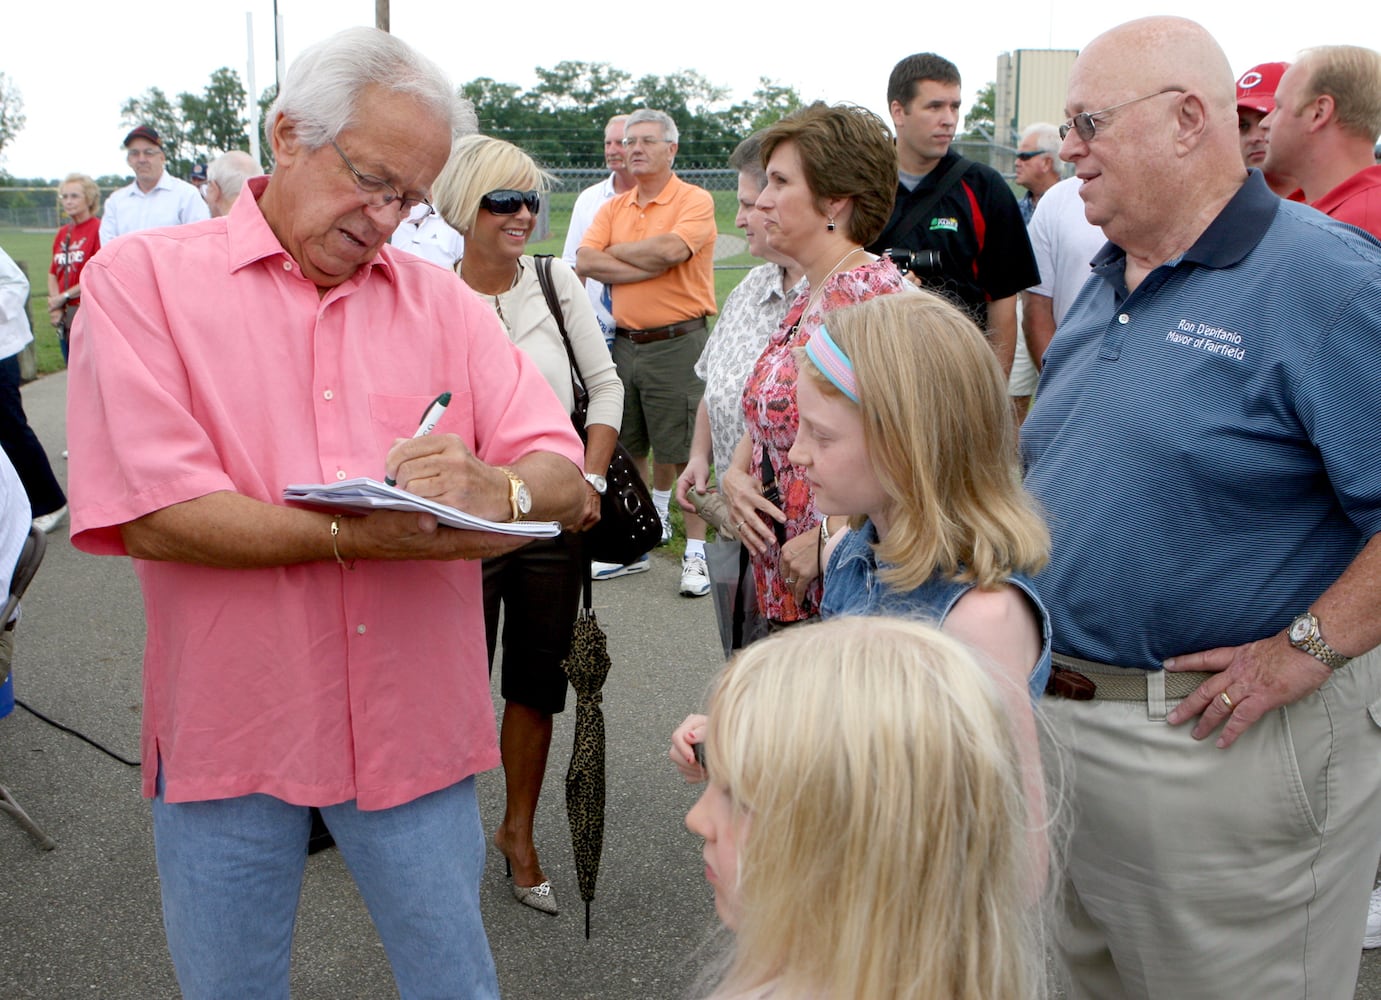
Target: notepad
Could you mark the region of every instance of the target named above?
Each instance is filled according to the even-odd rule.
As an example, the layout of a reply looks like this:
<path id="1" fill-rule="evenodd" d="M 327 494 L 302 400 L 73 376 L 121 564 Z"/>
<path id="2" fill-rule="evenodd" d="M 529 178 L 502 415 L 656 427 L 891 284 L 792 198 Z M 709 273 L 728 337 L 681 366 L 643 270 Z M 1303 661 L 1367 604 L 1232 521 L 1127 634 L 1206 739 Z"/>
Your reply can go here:
<path id="1" fill-rule="evenodd" d="M 376 480 L 361 477 L 328 484 L 299 484 L 286 486 L 282 495 L 286 501 L 365 512 L 380 509 L 431 513 L 441 524 L 460 529 L 491 532 L 534 538 L 556 537 L 562 530 L 558 521 L 537 521 L 495 522 L 474 516 L 452 507 L 426 499 Z"/>

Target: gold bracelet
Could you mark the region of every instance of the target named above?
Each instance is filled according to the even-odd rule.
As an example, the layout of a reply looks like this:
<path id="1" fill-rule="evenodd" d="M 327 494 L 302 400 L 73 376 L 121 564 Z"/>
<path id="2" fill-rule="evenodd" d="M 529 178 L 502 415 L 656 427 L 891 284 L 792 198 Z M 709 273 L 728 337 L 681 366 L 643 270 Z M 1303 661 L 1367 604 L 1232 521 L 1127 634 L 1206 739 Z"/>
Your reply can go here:
<path id="1" fill-rule="evenodd" d="M 340 522 L 343 515 L 337 515 L 333 517 L 330 527 L 330 532 L 334 556 L 338 564 L 345 567 L 349 570 L 353 570 L 355 565 L 355 559 L 351 559 L 348 564 L 342 557 L 338 545 L 341 532 L 340 529 Z"/>

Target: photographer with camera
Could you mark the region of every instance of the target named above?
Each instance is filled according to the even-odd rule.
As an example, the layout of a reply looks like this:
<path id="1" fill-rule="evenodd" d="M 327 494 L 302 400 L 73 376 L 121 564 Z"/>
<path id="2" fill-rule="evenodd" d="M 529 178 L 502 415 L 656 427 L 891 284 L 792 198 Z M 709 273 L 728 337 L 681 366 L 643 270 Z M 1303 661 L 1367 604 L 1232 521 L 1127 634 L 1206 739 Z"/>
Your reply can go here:
<path id="1" fill-rule="evenodd" d="M 885 230 L 867 246 L 871 252 L 891 256 L 917 284 L 940 293 L 964 309 L 986 335 L 1005 373 L 1010 377 L 1017 335 L 1016 295 L 1040 281 L 1019 207 L 1004 178 L 990 167 L 964 159 L 950 148 L 958 123 L 962 81 L 955 64 L 931 52 L 907 56 L 894 67 L 888 83 L 888 100 L 896 135 L 899 177 L 894 208 Z"/>

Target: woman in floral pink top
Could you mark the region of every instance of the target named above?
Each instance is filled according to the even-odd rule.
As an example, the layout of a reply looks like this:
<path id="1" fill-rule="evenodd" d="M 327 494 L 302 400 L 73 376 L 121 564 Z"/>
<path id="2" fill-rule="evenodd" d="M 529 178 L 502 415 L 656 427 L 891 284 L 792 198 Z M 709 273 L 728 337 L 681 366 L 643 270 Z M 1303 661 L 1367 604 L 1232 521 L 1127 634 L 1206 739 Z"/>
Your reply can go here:
<path id="1" fill-rule="evenodd" d="M 740 538 L 751 553 L 759 610 L 775 626 L 790 624 L 817 615 L 821 588 L 821 519 L 815 507 L 810 482 L 786 457 L 797 433 L 796 368 L 790 351 L 805 344 L 833 309 L 911 287 L 890 261 L 867 254 L 862 247 L 878 236 L 890 216 L 897 182 L 897 160 L 891 134 L 881 119 L 858 106 L 814 104 L 768 128 L 762 139 L 768 180 L 756 206 L 763 215 L 769 246 L 800 263 L 810 286 L 795 302 L 748 377 L 742 399 L 748 428 L 721 480 Z"/>

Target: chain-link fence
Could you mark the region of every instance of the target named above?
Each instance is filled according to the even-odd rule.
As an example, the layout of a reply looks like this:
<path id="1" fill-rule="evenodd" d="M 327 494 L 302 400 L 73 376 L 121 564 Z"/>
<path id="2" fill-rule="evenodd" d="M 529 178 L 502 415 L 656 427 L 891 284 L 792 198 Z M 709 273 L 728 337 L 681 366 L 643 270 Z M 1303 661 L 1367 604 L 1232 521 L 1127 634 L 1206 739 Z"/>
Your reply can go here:
<path id="1" fill-rule="evenodd" d="M 56 187 L 0 187 L 0 228 L 56 230 L 64 220 L 57 206 Z M 962 139 L 953 144 L 956 150 L 970 159 L 990 165 L 1009 178 L 1013 175 L 1015 148 L 986 139 Z M 677 173 L 683 179 L 712 191 L 735 191 L 737 183 L 737 173 L 721 165 L 699 164 L 683 161 L 677 164 Z M 574 194 L 607 177 L 607 171 L 600 169 L 561 168 L 551 171 L 554 177 L 553 194 Z M 102 189 L 103 200 L 115 189 Z"/>

